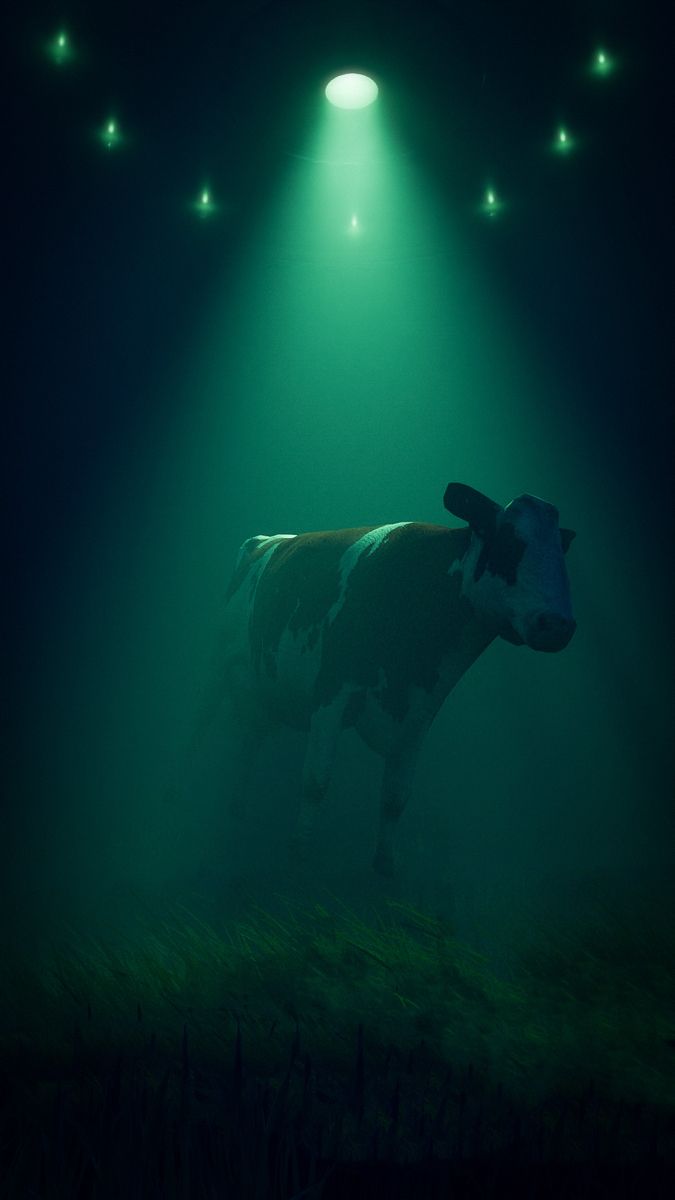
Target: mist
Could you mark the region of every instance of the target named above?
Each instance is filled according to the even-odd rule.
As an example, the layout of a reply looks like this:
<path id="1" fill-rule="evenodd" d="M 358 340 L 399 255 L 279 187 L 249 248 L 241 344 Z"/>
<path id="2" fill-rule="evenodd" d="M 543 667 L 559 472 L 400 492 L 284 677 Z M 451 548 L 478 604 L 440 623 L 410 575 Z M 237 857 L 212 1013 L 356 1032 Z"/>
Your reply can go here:
<path id="1" fill-rule="evenodd" d="M 15 910 L 39 924 L 45 911 L 91 917 L 125 893 L 193 895 L 239 878 L 263 893 L 286 882 L 279 866 L 297 802 L 303 738 L 284 731 L 252 774 L 246 827 L 233 836 L 218 817 L 228 786 L 228 728 L 215 729 L 205 765 L 188 761 L 190 737 L 217 658 L 223 597 L 240 543 L 255 533 L 297 532 L 408 520 L 455 524 L 442 507 L 443 488 L 453 478 L 478 487 L 503 504 L 525 491 L 552 501 L 578 536 L 567 558 L 578 630 L 566 652 L 549 657 L 497 641 L 474 666 L 442 708 L 423 749 L 413 799 L 400 824 L 400 883 L 410 897 L 450 907 L 462 926 L 480 923 L 489 942 L 490 913 L 582 897 L 589 886 L 627 895 L 668 875 L 672 818 L 670 787 L 669 579 L 662 552 L 669 516 L 662 430 L 667 393 L 658 280 L 646 259 L 658 240 L 659 211 L 636 213 L 615 130 L 634 101 L 629 76 L 615 84 L 614 111 L 577 88 L 593 150 L 563 165 L 542 154 L 523 166 L 526 137 L 518 92 L 509 93 L 500 121 L 516 144 L 499 186 L 514 197 L 499 222 L 481 220 L 469 190 L 481 135 L 488 144 L 486 84 L 476 92 L 471 58 L 413 102 L 419 60 L 434 60 L 430 36 L 419 31 L 410 62 L 390 43 L 380 55 L 392 78 L 370 136 L 378 166 L 361 180 L 371 227 L 358 246 L 336 227 L 326 195 L 341 212 L 340 175 L 325 166 L 332 135 L 302 72 L 280 114 L 277 140 L 257 99 L 220 175 L 223 207 L 217 223 L 190 221 L 178 203 L 176 170 L 167 178 L 168 205 L 154 217 L 131 196 L 154 172 L 162 144 L 136 159 L 137 182 L 118 164 L 89 162 L 77 224 L 58 195 L 43 220 L 20 293 L 23 392 L 35 417 L 19 416 L 22 452 L 12 471 L 17 625 L 8 806 L 13 835 L 5 879 Z M 381 764 L 347 733 L 316 836 L 316 879 L 342 893 L 368 891 Z M 267 13 L 268 28 L 239 27 L 240 44 L 270 69 L 268 42 L 284 21 Z M 68 187 L 81 146 L 70 137 L 58 188 Z M 499 38 L 499 18 L 484 11 L 484 57 Z M 269 170 L 263 182 L 252 154 L 264 126 Z M 294 63 L 322 39 L 310 21 Z M 293 74 L 287 61 L 270 80 L 271 91 Z M 242 96 L 242 69 L 230 82 L 230 99 Z M 607 213 L 608 187 L 622 196 Z M 462 87 L 472 97 L 460 120 Z"/>

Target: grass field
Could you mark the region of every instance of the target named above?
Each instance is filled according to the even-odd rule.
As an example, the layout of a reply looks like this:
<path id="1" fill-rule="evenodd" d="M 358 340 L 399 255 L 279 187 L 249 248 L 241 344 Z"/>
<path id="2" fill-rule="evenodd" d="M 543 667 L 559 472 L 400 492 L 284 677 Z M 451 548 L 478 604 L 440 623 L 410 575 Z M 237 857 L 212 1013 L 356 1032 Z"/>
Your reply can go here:
<path id="1" fill-rule="evenodd" d="M 3 1069 L 6 1083 L 3 1113 L 3 1163 L 10 1196 L 331 1196 L 343 1170 L 402 1167 L 387 1187 L 390 1195 L 404 1195 L 405 1170 L 454 1171 L 455 1184 L 473 1164 L 481 1164 L 483 1195 L 503 1194 L 505 1175 L 526 1164 L 535 1171 L 557 1170 L 546 1185 L 550 1194 L 572 1172 L 592 1163 L 597 1174 L 623 1169 L 606 1194 L 617 1194 L 634 1172 L 666 1174 L 675 1158 L 675 971 L 667 925 L 645 944 L 619 920 L 598 914 L 582 928 L 536 929 L 511 969 L 501 972 L 454 936 L 447 922 L 391 899 L 366 918 L 334 902 L 303 905 L 279 899 L 274 912 L 251 907 L 244 918 L 214 927 L 179 905 L 162 917 L 139 916 L 131 933 L 104 941 L 69 931 L 35 963 L 6 953 L 2 991 Z M 423 1187 L 434 1194 L 432 1173 Z"/>

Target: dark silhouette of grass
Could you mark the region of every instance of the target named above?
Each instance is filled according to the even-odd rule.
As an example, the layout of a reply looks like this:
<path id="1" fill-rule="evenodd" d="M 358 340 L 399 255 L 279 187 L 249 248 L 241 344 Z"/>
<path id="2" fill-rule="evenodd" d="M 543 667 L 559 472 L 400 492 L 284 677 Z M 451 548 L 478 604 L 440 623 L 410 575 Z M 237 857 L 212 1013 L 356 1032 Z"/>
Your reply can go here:
<path id="1" fill-rule="evenodd" d="M 133 938 L 111 944 L 72 935 L 40 966 L 5 957 L 1 1159 L 7 1197 L 279 1198 L 382 1195 L 454 1196 L 629 1194 L 649 1181 L 650 1195 L 665 1195 L 675 1155 L 673 1096 L 675 1054 L 670 1045 L 667 966 L 640 971 L 625 948 L 607 944 L 611 930 L 539 940 L 510 979 L 500 978 L 481 956 L 457 941 L 446 924 L 407 905 L 392 903 L 370 922 L 341 907 L 287 905 L 280 915 L 253 909 L 248 917 L 218 931 L 181 908 L 159 923 L 146 919 Z"/>

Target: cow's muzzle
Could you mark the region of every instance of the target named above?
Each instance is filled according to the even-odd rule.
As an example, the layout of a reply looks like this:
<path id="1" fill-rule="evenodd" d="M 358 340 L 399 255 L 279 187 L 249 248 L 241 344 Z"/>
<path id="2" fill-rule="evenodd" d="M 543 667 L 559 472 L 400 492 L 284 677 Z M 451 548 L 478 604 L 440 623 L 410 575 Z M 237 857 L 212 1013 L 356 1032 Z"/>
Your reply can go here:
<path id="1" fill-rule="evenodd" d="M 542 613 L 529 625 L 526 638 L 527 645 L 535 650 L 549 652 L 556 652 L 565 648 L 571 639 L 576 628 L 576 622 L 572 619 L 561 615 L 549 613 Z"/>

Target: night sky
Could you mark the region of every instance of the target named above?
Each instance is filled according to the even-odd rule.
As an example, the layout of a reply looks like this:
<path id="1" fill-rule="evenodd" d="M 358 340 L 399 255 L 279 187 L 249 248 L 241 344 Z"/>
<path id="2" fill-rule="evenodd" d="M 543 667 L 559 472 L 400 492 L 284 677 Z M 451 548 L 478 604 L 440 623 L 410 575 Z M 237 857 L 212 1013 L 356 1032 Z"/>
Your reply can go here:
<path id="1" fill-rule="evenodd" d="M 621 499 L 622 542 L 616 578 L 638 587 L 648 647 L 639 668 L 642 690 L 655 698 L 644 740 L 645 772 L 655 755 L 660 773 L 667 762 L 670 638 L 672 568 L 672 281 L 673 277 L 672 70 L 663 4 L 491 2 L 400 3 L 199 3 L 177 6 L 123 1 L 110 6 L 36 4 L 11 11 L 4 28 L 4 57 L 10 83 L 4 144 L 6 373 L 2 394 L 6 535 L 3 578 L 7 751 L 3 877 L 12 902 L 21 895 L 35 830 L 50 807 L 49 763 L 38 763 L 45 729 L 68 701 L 42 679 L 54 634 L 72 602 L 73 581 L 90 561 L 124 581 L 126 555 L 139 556 L 148 526 L 133 516 L 166 431 L 190 419 L 176 407 L 188 393 L 192 354 L 256 235 L 257 224 L 284 177 L 291 154 L 301 153 L 309 121 L 306 85 L 348 62 L 399 82 L 392 104 L 398 139 L 448 209 L 466 251 L 486 265 L 550 371 L 565 374 L 568 429 L 594 430 L 596 495 Z M 197 552 L 190 568 L 210 583 L 225 581 L 237 543 L 227 538 L 218 564 Z M 57 68 L 43 50 L 63 25 L 79 48 L 73 64 Z M 606 81 L 590 79 L 587 65 L 599 44 L 615 54 L 618 68 Z M 489 178 L 508 202 L 498 221 L 489 222 L 477 211 Z M 546 148 L 561 121 L 574 131 L 578 145 L 564 163 Z M 201 221 L 189 208 L 207 180 L 222 209 L 213 220 Z M 617 649 L 615 688 L 625 697 L 628 727 L 633 719 L 633 677 Z M 118 116 L 125 142 L 108 152 L 95 136 L 111 112 Z M 243 535 L 271 523 L 262 502 Z M 122 505 L 122 534 L 105 547 Z M 624 632 L 640 654 L 641 630 Z M 656 828 L 671 828 L 671 813 Z"/>

